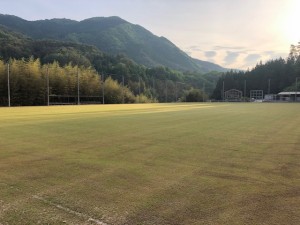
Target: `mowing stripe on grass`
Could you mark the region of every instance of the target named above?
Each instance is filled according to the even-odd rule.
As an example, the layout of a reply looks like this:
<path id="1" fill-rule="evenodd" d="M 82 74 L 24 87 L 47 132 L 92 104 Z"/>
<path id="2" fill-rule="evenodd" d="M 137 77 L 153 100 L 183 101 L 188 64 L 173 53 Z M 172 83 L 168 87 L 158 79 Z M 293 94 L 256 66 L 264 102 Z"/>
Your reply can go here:
<path id="1" fill-rule="evenodd" d="M 92 222 L 98 225 L 110 225 L 97 219 L 95 219 L 91 217 L 90 216 L 80 212 L 75 211 L 67 207 L 63 206 L 59 204 L 56 204 L 39 196 L 35 195 L 31 196 L 35 199 L 39 200 L 46 204 L 53 206 L 66 212 L 82 218 L 87 220 L 88 222 Z"/>
<path id="2" fill-rule="evenodd" d="M 42 107 L 0 108 L 0 220 L 3 225 L 52 224 L 150 225 L 157 224 L 188 225 L 204 224 L 217 225 L 244 225 L 261 224 L 276 225 L 281 224 L 300 225 L 300 104 L 264 104 L 226 103 L 202 104 L 152 104 Z"/>

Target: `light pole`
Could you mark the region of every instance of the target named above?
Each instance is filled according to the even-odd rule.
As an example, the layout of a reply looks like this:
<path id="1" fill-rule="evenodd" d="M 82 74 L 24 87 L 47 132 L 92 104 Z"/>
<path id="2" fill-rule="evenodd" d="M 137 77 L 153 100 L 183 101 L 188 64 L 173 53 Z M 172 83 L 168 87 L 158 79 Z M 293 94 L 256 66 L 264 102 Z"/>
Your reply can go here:
<path id="1" fill-rule="evenodd" d="M 141 99 L 141 98 L 140 94 L 141 96 L 141 86 L 140 75 L 139 78 L 139 86 L 138 84 L 139 92 L 139 104 Z"/>
<path id="2" fill-rule="evenodd" d="M 177 88 L 177 82 L 175 82 L 175 101 L 176 103 L 178 99 Z"/>
<path id="3" fill-rule="evenodd" d="M 47 65 L 47 70 L 46 74 L 47 78 L 46 77 L 47 81 L 47 106 L 51 105 L 50 104 L 50 100 L 49 95 L 50 95 L 49 80 L 49 65 Z"/>
<path id="4" fill-rule="evenodd" d="M 222 95 L 222 97 L 223 103 L 225 100 L 225 95 L 224 97 L 225 91 L 225 82 L 223 81 Z"/>
<path id="5" fill-rule="evenodd" d="M 11 105 L 10 98 L 10 65 L 8 62 L 7 67 L 7 80 L 8 94 L 8 107 L 12 106 Z"/>
<path id="6" fill-rule="evenodd" d="M 80 90 L 79 75 L 79 70 L 77 65 L 77 101 L 78 99 L 77 104 L 80 105 Z"/>
<path id="7" fill-rule="evenodd" d="M 104 83 L 105 81 L 104 74 L 102 71 L 101 81 L 102 79 L 102 104 L 105 104 L 105 96 Z"/>
<path id="8" fill-rule="evenodd" d="M 244 81 L 244 102 L 246 102 L 246 87 L 247 83 L 245 79 Z"/>

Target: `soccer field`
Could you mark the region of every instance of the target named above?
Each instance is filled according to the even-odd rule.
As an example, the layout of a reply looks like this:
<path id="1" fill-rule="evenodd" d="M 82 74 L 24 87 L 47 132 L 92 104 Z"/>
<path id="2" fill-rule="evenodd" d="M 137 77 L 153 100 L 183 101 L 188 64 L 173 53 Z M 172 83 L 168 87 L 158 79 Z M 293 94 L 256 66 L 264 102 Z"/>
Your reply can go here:
<path id="1" fill-rule="evenodd" d="M 236 103 L 195 104 L 149 104 L 33 107 L 0 108 L 0 225 L 51 224 L 151 225 L 296 225 L 300 224 L 300 104 Z"/>

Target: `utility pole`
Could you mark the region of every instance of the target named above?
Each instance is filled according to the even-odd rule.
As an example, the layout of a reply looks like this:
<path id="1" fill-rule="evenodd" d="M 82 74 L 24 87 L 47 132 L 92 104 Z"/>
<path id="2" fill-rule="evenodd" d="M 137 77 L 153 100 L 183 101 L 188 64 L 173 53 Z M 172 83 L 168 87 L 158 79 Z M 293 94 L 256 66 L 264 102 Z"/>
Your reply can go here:
<path id="1" fill-rule="evenodd" d="M 102 71 L 102 104 L 105 104 L 105 97 L 104 94 L 105 96 L 104 83 L 104 74 Z"/>
<path id="2" fill-rule="evenodd" d="M 247 83 L 245 79 L 244 81 L 244 102 L 246 102 L 246 87 Z"/>
<path id="3" fill-rule="evenodd" d="M 176 103 L 178 98 L 177 93 L 177 82 L 175 82 L 175 101 Z"/>
<path id="4" fill-rule="evenodd" d="M 271 80 L 270 78 L 268 81 L 268 94 L 270 94 L 270 90 Z"/>
<path id="5" fill-rule="evenodd" d="M 140 85 L 141 87 L 140 76 L 139 78 L 139 104 L 141 99 L 141 98 L 140 94 L 141 96 L 141 90 Z"/>
<path id="6" fill-rule="evenodd" d="M 79 70 L 77 65 L 77 97 L 78 97 L 77 101 L 78 99 L 77 104 L 80 105 L 80 90 L 79 75 Z"/>
<path id="7" fill-rule="evenodd" d="M 49 98 L 50 93 L 49 80 L 49 65 L 47 65 L 47 70 L 46 74 L 47 78 L 46 76 L 47 82 L 47 106 L 51 105 L 50 104 L 50 96 Z"/>
<path id="8" fill-rule="evenodd" d="M 223 81 L 222 95 L 222 99 L 224 103 L 225 99 L 224 97 L 226 96 L 224 96 L 225 92 L 225 82 Z"/>
<path id="9" fill-rule="evenodd" d="M 10 65 L 8 62 L 7 69 L 7 80 L 8 94 L 8 107 L 11 107 L 10 92 Z"/>

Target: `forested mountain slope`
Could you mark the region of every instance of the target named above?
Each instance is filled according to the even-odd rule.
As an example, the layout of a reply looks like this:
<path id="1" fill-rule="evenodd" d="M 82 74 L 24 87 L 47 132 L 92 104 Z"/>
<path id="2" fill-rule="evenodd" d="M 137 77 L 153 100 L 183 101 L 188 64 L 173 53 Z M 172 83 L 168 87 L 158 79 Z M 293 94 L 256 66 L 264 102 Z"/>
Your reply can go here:
<path id="1" fill-rule="evenodd" d="M 220 71 L 225 71 L 225 69 L 215 64 L 208 62 L 194 59 L 189 56 L 164 37 L 159 37 L 153 34 L 141 26 L 132 24 L 118 17 L 100 17 L 87 19 L 80 22 L 66 19 L 57 19 L 33 21 L 28 21 L 14 16 L 6 15 L 0 15 L 0 24 L 5 26 L 15 31 L 26 35 L 36 40 L 45 39 L 49 39 L 75 43 L 79 43 L 96 46 L 99 50 L 113 55 L 120 54 L 124 54 L 136 62 L 147 67 L 164 66 L 174 69 L 184 71 L 195 71 L 199 72 Z"/>

